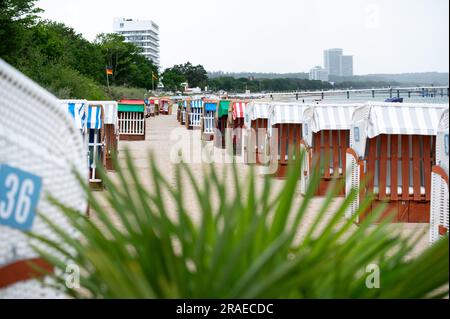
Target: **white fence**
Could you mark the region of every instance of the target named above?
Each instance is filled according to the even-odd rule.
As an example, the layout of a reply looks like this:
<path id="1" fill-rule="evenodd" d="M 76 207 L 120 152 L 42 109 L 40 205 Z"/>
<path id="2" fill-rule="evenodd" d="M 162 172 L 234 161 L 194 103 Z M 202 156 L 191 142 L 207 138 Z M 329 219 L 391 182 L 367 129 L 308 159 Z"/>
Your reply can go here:
<path id="1" fill-rule="evenodd" d="M 141 135 L 145 134 L 145 121 L 144 114 L 140 112 L 119 112 L 119 133 L 125 135 Z"/>
<path id="2" fill-rule="evenodd" d="M 204 119 L 204 133 L 211 134 L 215 133 L 214 132 L 214 112 L 212 111 L 207 111 L 203 119 Z"/>
<path id="3" fill-rule="evenodd" d="M 201 125 L 202 111 L 204 111 L 200 108 L 192 108 L 190 113 L 189 114 L 189 125 L 193 127 L 200 127 Z"/>
<path id="4" fill-rule="evenodd" d="M 88 153 L 90 173 L 89 180 L 91 182 L 101 182 L 101 179 L 97 175 L 97 161 L 101 162 L 105 144 L 101 139 L 101 131 L 98 129 L 88 129 L 88 136 L 89 140 L 88 145 L 89 152 Z"/>

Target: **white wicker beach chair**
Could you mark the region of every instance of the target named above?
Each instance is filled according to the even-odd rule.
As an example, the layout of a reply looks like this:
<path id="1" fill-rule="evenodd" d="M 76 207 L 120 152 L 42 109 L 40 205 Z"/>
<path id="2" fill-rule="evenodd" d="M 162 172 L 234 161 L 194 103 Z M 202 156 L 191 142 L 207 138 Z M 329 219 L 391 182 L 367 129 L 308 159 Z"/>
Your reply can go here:
<path id="1" fill-rule="evenodd" d="M 446 109 L 440 120 L 436 140 L 436 165 L 432 167 L 431 186 L 430 222 L 430 243 L 433 243 L 443 236 L 449 234 L 449 151 L 449 109 Z"/>
<path id="2" fill-rule="evenodd" d="M 83 190 L 73 174 L 73 169 L 87 179 L 86 147 L 79 129 L 75 127 L 72 119 L 55 97 L 0 59 L 0 258 L 0 298 L 54 298 L 65 297 L 57 289 L 46 287 L 37 280 L 26 276 L 29 270 L 21 276 L 18 272 L 22 271 L 26 261 L 34 260 L 38 257 L 31 247 L 28 237 L 19 229 L 6 221 L 8 214 L 19 221 L 18 214 L 24 213 L 25 209 L 18 210 L 21 193 L 14 197 L 14 184 L 9 174 L 5 180 L 5 168 L 25 172 L 40 179 L 41 189 L 38 195 L 35 210 L 51 219 L 53 223 L 75 235 L 63 214 L 47 200 L 49 194 L 64 204 L 82 212 L 86 212 L 87 204 Z M 51 231 L 37 214 L 29 226 L 30 231 L 49 238 L 55 238 L 56 234 Z M 33 215 L 33 211 L 29 210 L 27 216 Z M 9 207 L 15 207 L 8 213 Z M 10 276 L 11 270 L 16 276 Z M 12 202 L 15 206 L 9 206 Z"/>

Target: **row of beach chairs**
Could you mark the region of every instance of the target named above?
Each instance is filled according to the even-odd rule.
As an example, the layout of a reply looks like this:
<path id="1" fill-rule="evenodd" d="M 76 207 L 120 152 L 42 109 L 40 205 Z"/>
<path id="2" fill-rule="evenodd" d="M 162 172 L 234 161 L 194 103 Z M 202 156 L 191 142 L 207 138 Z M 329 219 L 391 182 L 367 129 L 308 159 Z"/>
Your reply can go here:
<path id="1" fill-rule="evenodd" d="M 190 129 L 201 129 L 203 140 L 213 140 L 217 148 L 231 148 L 235 155 L 242 155 L 247 164 L 268 165 L 275 163 L 276 169 L 272 174 L 279 179 L 285 177 L 293 155 L 292 148 L 299 148 L 305 152 L 300 184 L 302 193 L 306 190 L 312 170 L 320 166 L 321 181 L 315 195 L 324 196 L 332 183 L 341 182 L 345 184 L 338 194 L 344 197 L 353 188 L 360 188 L 360 193 L 346 214 L 349 219 L 355 214 L 362 199 L 369 194 L 373 194 L 374 200 L 370 207 L 358 218 L 358 222 L 364 219 L 383 202 L 386 206 L 385 215 L 395 212 L 393 222 L 431 223 L 430 240 L 434 241 L 441 236 L 448 233 L 449 216 L 448 181 L 449 142 L 448 131 L 448 104 L 368 102 L 364 103 L 296 103 L 251 101 L 194 97 L 180 102 L 178 117 L 180 123 Z M 197 117 L 201 113 L 201 121 L 192 122 L 191 118 Z"/>

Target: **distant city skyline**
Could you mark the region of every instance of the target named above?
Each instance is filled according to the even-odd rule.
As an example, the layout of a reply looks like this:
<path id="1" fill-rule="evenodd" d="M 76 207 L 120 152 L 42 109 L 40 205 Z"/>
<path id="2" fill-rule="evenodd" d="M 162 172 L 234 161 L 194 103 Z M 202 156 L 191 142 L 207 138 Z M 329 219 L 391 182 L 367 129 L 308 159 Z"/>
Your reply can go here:
<path id="1" fill-rule="evenodd" d="M 37 6 L 45 10 L 41 17 L 64 23 L 73 28 L 89 40 L 93 40 L 97 34 L 113 32 L 111 21 L 115 16 L 154 21 L 160 26 L 160 61 L 162 69 L 189 61 L 193 64 L 201 64 L 209 71 L 240 72 L 270 72 L 281 73 L 308 72 L 314 65 L 323 65 L 323 50 L 327 48 L 341 48 L 355 57 L 353 69 L 354 75 L 382 73 L 449 72 L 449 0 L 398 0 L 394 1 L 382 0 L 324 0 L 308 1 L 286 0 L 276 2 L 268 0 L 245 0 L 210 1 L 206 0 L 148 2 L 143 0 L 128 0 L 125 6 L 123 2 L 104 0 L 37 0 Z"/>

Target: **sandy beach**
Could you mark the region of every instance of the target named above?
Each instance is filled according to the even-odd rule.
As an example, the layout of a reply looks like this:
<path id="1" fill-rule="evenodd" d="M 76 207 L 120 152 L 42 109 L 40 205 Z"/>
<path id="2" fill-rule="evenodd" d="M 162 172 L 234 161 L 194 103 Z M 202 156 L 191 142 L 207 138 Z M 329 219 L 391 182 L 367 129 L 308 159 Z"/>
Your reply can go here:
<path id="1" fill-rule="evenodd" d="M 174 168 L 176 164 L 171 158 L 176 152 L 176 145 L 183 147 L 184 151 L 190 152 L 190 157 L 193 162 L 188 164 L 197 178 L 201 179 L 208 164 L 202 163 L 199 157 L 203 147 L 214 151 L 214 156 L 223 156 L 225 151 L 214 147 L 212 142 L 200 142 L 199 131 L 187 130 L 176 121 L 175 109 L 174 114 L 157 116 L 146 119 L 146 141 L 119 141 L 119 162 L 124 163 L 124 150 L 128 148 L 145 186 L 151 193 L 152 183 L 150 179 L 150 169 L 148 154 L 152 152 L 157 165 L 171 185 L 175 186 Z M 424 235 L 414 250 L 413 256 L 424 250 L 428 245 L 429 224 L 409 224 L 403 223 L 401 224 L 391 224 L 392 231 L 400 231 L 405 237 L 415 237 L 420 233 Z M 307 213 L 299 229 L 298 236 L 301 237 L 305 229 L 310 226 L 325 198 L 317 197 L 312 200 Z M 193 189 L 185 189 L 185 205 L 194 220 L 198 220 L 200 211 Z M 239 162 L 237 167 L 241 182 L 245 183 L 246 177 L 252 167 Z M 231 198 L 234 191 L 232 174 L 224 174 L 228 194 Z M 326 217 L 330 218 L 344 198 L 335 198 Z M 169 211 L 175 216 L 176 209 L 174 203 L 167 195 L 165 202 Z M 103 197 L 108 190 L 98 192 L 94 194 L 100 201 L 106 209 L 108 204 Z M 219 175 L 225 169 L 231 169 L 231 164 L 215 163 L 214 166 L 218 169 Z M 277 191 L 281 189 L 284 180 L 273 179 L 273 189 Z M 303 198 L 298 187 L 294 205 L 299 205 Z M 263 176 L 257 174 L 257 185 L 262 185 Z M 115 172 L 108 172 L 114 181 L 117 177 Z M 352 232 L 358 226 L 354 225 L 348 232 Z M 95 220 L 95 212 L 91 213 Z"/>

